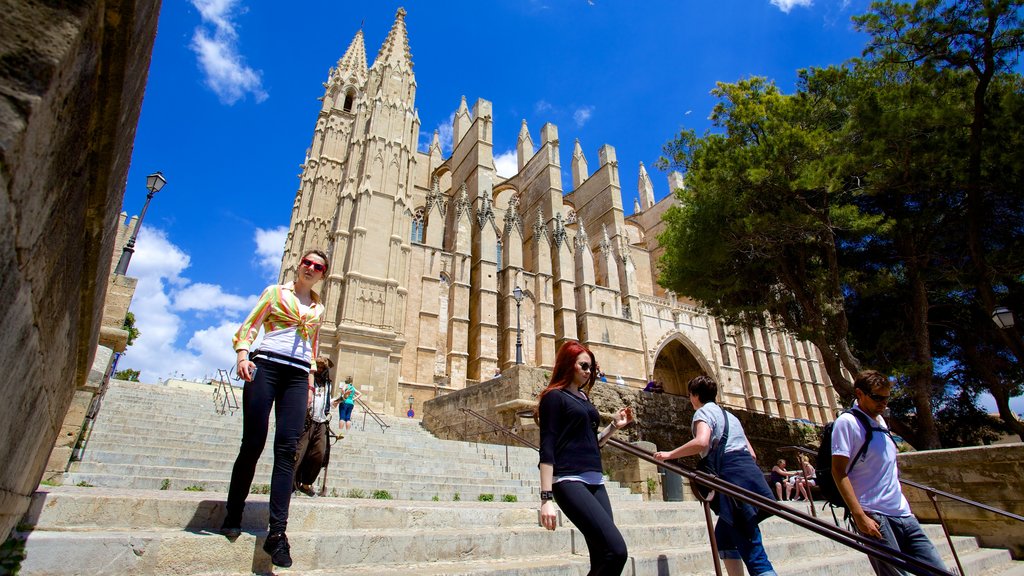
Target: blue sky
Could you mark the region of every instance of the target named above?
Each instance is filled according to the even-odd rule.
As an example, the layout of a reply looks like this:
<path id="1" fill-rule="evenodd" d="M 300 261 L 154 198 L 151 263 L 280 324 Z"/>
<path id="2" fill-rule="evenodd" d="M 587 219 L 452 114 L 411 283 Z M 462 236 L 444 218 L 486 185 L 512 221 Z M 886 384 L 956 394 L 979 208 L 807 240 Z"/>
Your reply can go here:
<path id="1" fill-rule="evenodd" d="M 640 161 L 650 169 L 657 200 L 669 193 L 664 175 L 652 169 L 663 145 L 683 127 L 705 131 L 714 101 L 709 93 L 717 81 L 732 82 L 753 75 L 769 77 L 786 91 L 793 90 L 797 69 L 841 63 L 861 53 L 866 37 L 854 31 L 849 18 L 866 10 L 867 0 L 751 0 L 627 2 L 623 0 L 363 1 L 256 2 L 239 0 L 164 0 L 124 202 L 127 214 L 139 214 L 145 199 L 145 174 L 161 169 L 169 182 L 151 203 L 128 274 L 141 280 L 132 307 L 142 333 L 118 367 L 142 369 L 142 380 L 152 382 L 176 374 L 199 379 L 233 363 L 230 337 L 262 288 L 275 279 L 304 154 L 309 145 L 326 77 L 362 25 L 370 65 L 392 24 L 397 7 L 404 6 L 418 89 L 416 103 L 422 124 L 421 147 L 437 128 L 449 153 L 452 115 L 464 94 L 471 108 L 478 97 L 493 102 L 495 155 L 499 173 L 514 165 L 514 147 L 523 118 L 537 143 L 541 125 L 550 121 L 559 127 L 565 188 L 572 188 L 569 164 L 573 141 L 578 138 L 592 166 L 605 142 L 617 148 L 626 211 L 631 213 Z"/>

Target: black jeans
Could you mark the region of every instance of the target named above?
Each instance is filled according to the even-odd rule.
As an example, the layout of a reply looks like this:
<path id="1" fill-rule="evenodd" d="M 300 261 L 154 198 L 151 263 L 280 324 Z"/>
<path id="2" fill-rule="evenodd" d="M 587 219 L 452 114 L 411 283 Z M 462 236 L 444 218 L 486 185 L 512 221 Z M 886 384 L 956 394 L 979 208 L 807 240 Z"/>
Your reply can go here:
<path id="1" fill-rule="evenodd" d="M 590 553 L 591 568 L 587 576 L 620 576 L 628 558 L 626 543 L 613 521 L 613 514 L 606 490 L 603 485 L 591 485 L 577 481 L 555 482 L 552 487 L 556 502 L 566 516 L 584 536 Z"/>
<path id="2" fill-rule="evenodd" d="M 257 370 L 253 380 L 245 384 L 243 391 L 243 430 L 240 450 L 233 467 L 227 502 L 227 518 L 225 524 L 239 525 L 247 496 L 250 490 L 257 464 L 266 442 L 271 407 L 275 410 L 276 428 L 274 443 L 274 461 L 271 482 L 269 513 L 269 532 L 283 532 L 286 528 L 293 483 L 297 440 L 303 431 L 308 401 L 308 373 L 302 369 L 262 359 L 256 359 Z"/>

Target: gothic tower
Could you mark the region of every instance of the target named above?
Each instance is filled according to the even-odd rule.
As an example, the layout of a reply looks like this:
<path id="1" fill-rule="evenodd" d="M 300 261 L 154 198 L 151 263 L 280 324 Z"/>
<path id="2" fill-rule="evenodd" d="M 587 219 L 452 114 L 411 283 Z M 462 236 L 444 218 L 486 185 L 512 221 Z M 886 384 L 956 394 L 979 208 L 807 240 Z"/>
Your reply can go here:
<path id="1" fill-rule="evenodd" d="M 296 197 L 282 265 L 281 281 L 289 279 L 302 252 L 315 248 L 326 249 L 330 262 L 329 275 L 321 289 L 329 313 L 321 332 L 321 350 L 334 356 L 338 379 L 359 370 L 363 390 L 387 410 L 397 405 L 397 373 L 405 341 L 403 337 L 411 215 L 410 194 L 416 169 L 416 145 L 421 125 L 414 105 L 416 86 L 405 23 L 406 10 L 399 8 L 390 31 L 368 70 L 362 31 L 358 31 L 342 59 L 329 71 L 321 108 Z"/>

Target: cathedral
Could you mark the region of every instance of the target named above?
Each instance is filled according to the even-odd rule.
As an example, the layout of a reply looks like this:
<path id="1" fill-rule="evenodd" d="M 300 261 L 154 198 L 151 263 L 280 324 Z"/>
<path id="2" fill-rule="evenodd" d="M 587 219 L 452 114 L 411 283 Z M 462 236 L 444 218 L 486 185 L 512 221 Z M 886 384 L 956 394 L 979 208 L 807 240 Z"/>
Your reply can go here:
<path id="1" fill-rule="evenodd" d="M 508 178 L 497 175 L 493 155 L 492 102 L 478 98 L 470 109 L 463 97 L 454 115 L 452 152 L 445 158 L 436 133 L 426 153 L 416 149 L 421 127 L 414 99 L 417 91 L 403 9 L 398 10 L 392 28 L 369 67 L 361 29 L 330 73 L 295 197 L 280 279 L 291 278 L 298 260 L 308 249 L 323 248 L 330 257 L 330 271 L 320 290 L 329 312 L 321 331 L 321 350 L 335 359 L 336 380 L 352 374 L 368 405 L 389 414 L 404 414 L 415 402 L 491 379 L 516 362 L 550 369 L 560 343 L 577 339 L 593 351 L 610 384 L 643 388 L 650 379 L 662 380 L 666 393 L 685 394 L 685 382 L 702 372 L 718 379 L 722 405 L 784 418 L 828 422 L 839 405 L 815 347 L 782 331 L 731 326 L 707 314 L 697 303 L 665 290 L 655 282 L 663 213 L 678 200 L 671 194 L 656 203 L 648 173 L 641 163 L 638 178 L 639 199 L 628 216 L 622 204 L 619 163 L 612 145 L 600 146 L 592 169 L 578 140 L 571 151 L 572 190 L 563 190 L 561 144 L 556 126 L 548 122 L 532 135 L 524 120 L 517 141 L 518 173 Z M 673 190 L 683 186 L 680 174 L 671 174 L 668 183 Z"/>

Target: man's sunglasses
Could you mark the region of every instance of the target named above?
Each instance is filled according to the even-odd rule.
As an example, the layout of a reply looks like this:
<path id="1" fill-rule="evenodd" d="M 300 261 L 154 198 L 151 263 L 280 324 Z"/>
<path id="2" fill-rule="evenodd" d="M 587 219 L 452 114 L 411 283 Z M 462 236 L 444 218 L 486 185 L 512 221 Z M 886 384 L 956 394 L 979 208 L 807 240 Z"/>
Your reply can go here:
<path id="1" fill-rule="evenodd" d="M 862 390 L 863 393 L 872 400 L 876 402 L 883 403 L 883 402 L 887 403 L 890 399 L 890 395 L 881 395 L 868 392 Z"/>
<path id="2" fill-rule="evenodd" d="M 303 266 L 305 266 L 319 272 L 323 272 L 327 269 L 326 265 L 318 263 L 308 259 L 303 258 L 300 263 Z"/>

